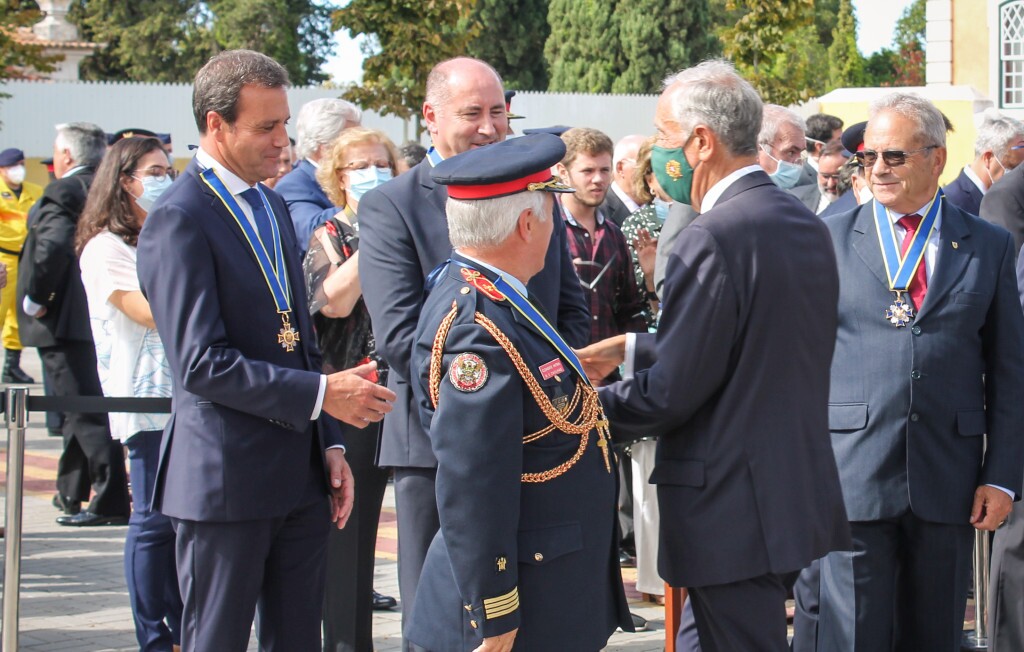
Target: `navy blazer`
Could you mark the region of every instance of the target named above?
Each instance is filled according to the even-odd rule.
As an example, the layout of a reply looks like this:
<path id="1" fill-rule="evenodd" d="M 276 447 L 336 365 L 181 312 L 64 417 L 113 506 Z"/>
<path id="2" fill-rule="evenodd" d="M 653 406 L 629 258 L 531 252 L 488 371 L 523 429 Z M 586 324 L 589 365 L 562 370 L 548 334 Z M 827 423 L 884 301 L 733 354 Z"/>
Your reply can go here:
<path id="1" fill-rule="evenodd" d="M 943 188 L 947 203 L 973 215 L 980 215 L 980 207 L 984 194 L 968 176 L 965 171 L 961 170 L 960 174 L 949 184 Z"/>
<path id="2" fill-rule="evenodd" d="M 828 388 L 830 363 L 835 342 L 838 277 L 831 242 L 824 224 L 792 195 L 776 187 L 764 172 L 757 171 L 735 180 L 712 209 L 702 214 L 677 237 L 667 265 L 659 332 L 636 335 L 635 377 L 601 388 L 601 398 L 616 434 L 660 435 L 655 467 L 649 481 L 657 485 L 661 518 L 660 575 L 674 586 L 722 585 L 770 573 L 795 572 L 832 550 L 848 549 L 850 538 L 835 462 L 828 439 Z"/>
<path id="3" fill-rule="evenodd" d="M 825 208 L 819 216 L 822 220 L 831 215 L 837 215 L 855 209 L 858 205 L 856 195 L 852 188 L 847 190 Z"/>
<path id="4" fill-rule="evenodd" d="M 865 521 L 895 517 L 909 509 L 926 521 L 967 525 L 977 486 L 990 483 L 1021 493 L 1024 453 L 1021 429 L 1024 419 L 1024 318 L 1016 289 L 1014 243 L 1007 232 L 944 202 L 942 207 L 939 250 L 924 302 L 909 326 L 897 329 L 883 317 L 892 300 L 873 217 L 873 202 L 825 221 L 833 239 L 840 272 L 839 329 L 831 376 L 829 423 L 849 519 Z"/>
<path id="5" fill-rule="evenodd" d="M 359 273 L 364 299 L 370 314 L 378 350 L 389 364 L 388 387 L 398 395 L 392 411 L 384 420 L 378 463 L 382 466 L 433 468 L 436 464 L 427 435 L 420 424 L 409 383 L 414 374 L 409 369 L 416 324 L 423 304 L 425 279 L 436 267 L 449 258 L 451 251 L 445 209 L 448 191 L 431 180 L 429 160 L 425 160 L 412 170 L 366 193 L 359 204 L 360 244 Z M 570 344 L 579 348 L 589 342 L 591 316 L 566 245 L 564 224 L 559 221 L 554 229 L 544 268 L 528 285 L 531 293 Z"/>
<path id="6" fill-rule="evenodd" d="M 438 460 L 436 489 L 440 528 L 426 556 L 406 634 L 410 640 L 430 650 L 471 651 L 485 638 L 519 628 L 515 649 L 533 652 L 602 649 L 618 625 L 631 630 L 618 561 L 616 515 L 617 475 L 613 460 L 608 468 L 593 430 L 579 459 L 562 474 L 545 482 L 522 482 L 522 474 L 547 472 L 571 460 L 580 448 L 580 436 L 556 430 L 527 444 L 523 437 L 551 426 L 508 354 L 490 333 L 474 321 L 477 315 L 485 316 L 506 336 L 549 401 L 573 397 L 578 378 L 563 359 L 564 372 L 544 378 L 540 367 L 561 357 L 540 332 L 505 301 L 493 301 L 466 283 L 457 264 L 445 270 L 427 299 L 417 329 L 413 360 L 417 404 Z M 464 352 L 478 356 L 487 370 L 486 380 L 474 391 L 460 391 L 448 377 L 453 360 Z M 454 303 L 458 309 L 443 348 L 436 411 L 430 399 L 430 367 L 435 334 Z M 518 609 L 486 609 L 487 603 L 508 604 L 513 590 L 518 592 Z M 480 273 L 493 281 L 497 276 L 483 268 Z M 570 416 L 571 422 L 581 410 L 577 405 Z"/>
<path id="7" fill-rule="evenodd" d="M 300 332 L 300 347 L 288 353 L 276 341 L 282 322 L 256 259 L 231 215 L 198 175 L 201 166 L 194 160 L 151 210 L 138 241 L 138 274 L 164 345 L 173 378 L 173 412 L 162 441 L 153 508 L 171 517 L 203 521 L 236 521 L 282 516 L 296 507 L 310 481 L 311 456 L 342 442 L 338 424 L 324 412 L 315 423 L 310 421 L 320 385 L 320 357 L 308 312 L 302 272 L 295 250 L 295 237 L 286 206 L 274 192 L 264 187 L 281 232 L 292 302 L 292 324 Z"/>
<path id="8" fill-rule="evenodd" d="M 306 252 L 313 231 L 335 212 L 336 208 L 324 192 L 316 178 L 316 168 L 307 160 L 303 159 L 289 172 L 280 179 L 274 189 L 286 203 L 294 226 L 295 235 L 300 252 Z M 329 209 L 335 209 L 335 211 L 324 213 Z"/>
<path id="9" fill-rule="evenodd" d="M 1020 251 L 1024 245 L 1024 165 L 1020 165 L 1008 172 L 985 193 L 980 211 L 980 216 L 987 221 L 1002 227 L 1009 231 L 1014 239 L 1016 252 Z"/>

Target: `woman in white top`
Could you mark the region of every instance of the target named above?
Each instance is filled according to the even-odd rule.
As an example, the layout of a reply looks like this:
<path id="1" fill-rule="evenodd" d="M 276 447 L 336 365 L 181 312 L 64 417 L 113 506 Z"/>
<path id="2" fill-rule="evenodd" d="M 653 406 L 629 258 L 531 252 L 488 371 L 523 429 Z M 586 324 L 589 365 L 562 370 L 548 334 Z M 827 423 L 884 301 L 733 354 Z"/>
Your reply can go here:
<path id="1" fill-rule="evenodd" d="M 120 140 L 109 149 L 97 171 L 75 238 L 87 298 L 100 378 L 105 395 L 119 397 L 171 397 L 171 382 L 168 365 L 148 304 L 140 290 L 136 272 L 136 246 L 139 232 L 155 199 L 170 186 L 175 173 L 158 139 L 138 137 Z M 110 413 L 111 434 L 127 445 L 134 506 L 125 543 L 125 572 L 140 650 L 147 652 L 169 652 L 180 643 L 182 604 L 177 582 L 174 551 L 175 534 L 167 517 L 150 509 L 163 428 L 169 417 L 165 414 Z"/>

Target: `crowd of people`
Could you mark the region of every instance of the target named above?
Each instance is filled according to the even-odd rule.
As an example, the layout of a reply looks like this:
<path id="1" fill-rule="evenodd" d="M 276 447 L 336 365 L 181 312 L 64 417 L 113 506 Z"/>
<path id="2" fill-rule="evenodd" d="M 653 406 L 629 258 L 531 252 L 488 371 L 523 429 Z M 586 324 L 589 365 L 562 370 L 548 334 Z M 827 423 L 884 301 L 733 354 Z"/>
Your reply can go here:
<path id="1" fill-rule="evenodd" d="M 512 137 L 510 96 L 490 64 L 464 56 L 439 63 L 429 75 L 422 115 L 432 146 L 395 145 L 346 100 L 321 98 L 299 107 L 291 142 L 285 68 L 262 54 L 238 49 L 215 55 L 196 75 L 192 100 L 200 146 L 182 173 L 175 169 L 168 137 L 135 128 L 109 135 L 89 122 L 58 125 L 53 150 L 53 181 L 44 189 L 26 182 L 23 152 L 0 151 L 3 382 L 33 382 L 19 366 L 22 346 L 38 348 L 47 392 L 56 396 L 174 397 L 172 415 L 64 413 L 51 427 L 65 438 L 53 503 L 69 528 L 129 524 L 123 561 L 140 650 L 244 650 L 255 617 L 262 650 L 372 651 L 372 613 L 399 603 L 373 590 L 374 552 L 385 487 L 394 481 L 404 650 L 600 650 L 616 628 L 641 630 L 647 622 L 627 610 L 620 566 L 636 563 L 638 592 L 662 602 L 665 583 L 689 589 L 679 650 L 959 650 L 976 530 L 993 531 L 991 650 L 1024 650 L 1024 521 L 1011 508 L 1024 492 L 1024 257 L 1024 124 L 990 110 L 978 125 L 974 159 L 943 189 L 950 122 L 928 99 L 897 90 L 874 101 L 857 125 L 768 104 L 725 61 L 708 61 L 669 76 L 651 119 L 657 133 L 613 139 L 583 124 Z M 785 601 L 795 597 L 794 639 L 788 642 Z"/>

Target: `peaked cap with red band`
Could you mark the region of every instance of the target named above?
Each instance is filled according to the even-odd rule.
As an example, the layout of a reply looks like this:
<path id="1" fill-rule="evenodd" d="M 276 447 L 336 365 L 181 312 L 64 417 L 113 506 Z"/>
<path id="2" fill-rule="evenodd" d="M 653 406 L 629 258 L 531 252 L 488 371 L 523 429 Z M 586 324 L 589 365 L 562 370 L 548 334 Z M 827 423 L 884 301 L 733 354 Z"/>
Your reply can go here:
<path id="1" fill-rule="evenodd" d="M 844 148 L 849 152 L 854 153 L 864 150 L 864 134 L 867 122 L 861 122 L 850 126 L 843 132 L 840 138 Z"/>
<path id="2" fill-rule="evenodd" d="M 471 200 L 497 198 L 527 191 L 575 192 L 551 173 L 551 167 L 562 160 L 566 151 L 564 142 L 558 137 L 548 134 L 537 134 L 512 139 L 471 150 L 447 159 L 437 164 L 431 171 L 432 178 L 436 183 L 447 186 L 449 197 L 461 200 Z"/>

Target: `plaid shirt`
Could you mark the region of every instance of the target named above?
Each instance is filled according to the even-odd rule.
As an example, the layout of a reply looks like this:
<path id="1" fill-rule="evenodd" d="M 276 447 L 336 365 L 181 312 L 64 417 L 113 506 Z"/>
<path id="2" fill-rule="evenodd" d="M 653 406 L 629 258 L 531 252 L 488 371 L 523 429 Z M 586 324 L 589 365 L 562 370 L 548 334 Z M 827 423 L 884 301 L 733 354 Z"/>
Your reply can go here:
<path id="1" fill-rule="evenodd" d="M 573 218 L 565 206 L 559 205 L 566 224 L 569 250 L 589 304 L 592 317 L 591 328 L 591 343 L 627 332 L 647 332 L 647 326 L 644 316 L 645 301 L 636 282 L 633 270 L 630 249 L 619 227 L 612 220 L 606 220 L 598 210 L 596 231 L 592 242 L 589 232 Z"/>

